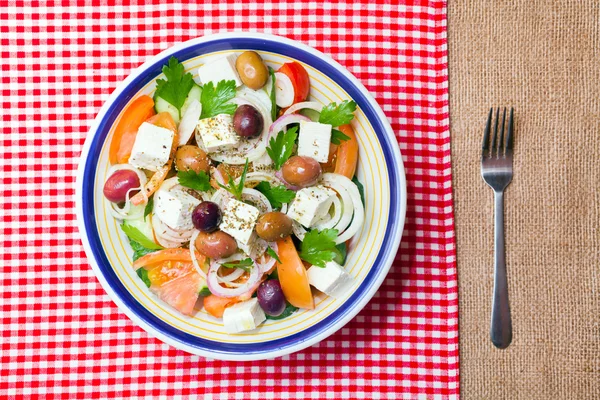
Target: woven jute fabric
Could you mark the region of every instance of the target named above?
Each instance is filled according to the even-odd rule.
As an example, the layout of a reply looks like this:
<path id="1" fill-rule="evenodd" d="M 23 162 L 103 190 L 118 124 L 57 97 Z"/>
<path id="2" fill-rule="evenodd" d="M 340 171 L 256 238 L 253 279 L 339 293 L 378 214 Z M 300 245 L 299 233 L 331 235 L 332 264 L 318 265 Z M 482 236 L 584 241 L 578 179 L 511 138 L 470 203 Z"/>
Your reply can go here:
<path id="1" fill-rule="evenodd" d="M 463 0 L 448 2 L 448 18 L 451 136 L 459 282 L 461 397 L 465 399 L 600 399 L 600 48 L 600 3 L 596 0 L 560 1 L 513 0 L 490 1 Z M 480 177 L 480 148 L 484 126 L 490 106 L 514 106 L 516 115 L 516 131 L 513 181 L 506 192 L 505 207 L 506 251 L 513 326 L 513 344 L 506 350 L 496 350 L 488 338 L 493 282 L 493 194 Z"/>

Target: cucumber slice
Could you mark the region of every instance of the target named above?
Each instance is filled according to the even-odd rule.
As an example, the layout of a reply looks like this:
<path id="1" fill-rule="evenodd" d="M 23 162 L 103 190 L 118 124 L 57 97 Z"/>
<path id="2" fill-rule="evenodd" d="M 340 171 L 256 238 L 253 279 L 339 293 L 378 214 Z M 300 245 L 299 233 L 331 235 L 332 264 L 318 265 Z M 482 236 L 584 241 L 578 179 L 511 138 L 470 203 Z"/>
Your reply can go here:
<path id="1" fill-rule="evenodd" d="M 149 218 L 147 217 L 145 221 L 143 217 L 139 217 L 141 218 L 135 219 L 127 220 L 127 224 L 137 229 L 145 236 L 150 240 L 154 242 L 154 238 L 153 229 Z"/>
<path id="2" fill-rule="evenodd" d="M 309 118 L 314 122 L 318 122 L 320 115 L 320 113 L 312 109 L 308 109 L 308 108 L 300 111 L 299 113 Z"/>
<path id="3" fill-rule="evenodd" d="M 173 118 L 176 124 L 179 124 L 181 118 L 180 117 L 178 109 L 174 106 L 159 96 L 155 96 L 154 99 L 155 105 L 155 109 L 157 113 L 168 112 Z M 186 110 L 193 99 L 200 101 L 202 91 L 201 87 L 197 85 L 193 85 L 182 107 L 181 111 L 181 115 L 184 115 Z"/>
<path id="4" fill-rule="evenodd" d="M 201 277 L 200 280 L 200 288 L 199 292 L 200 296 L 208 296 L 212 294 L 209 289 L 206 282 L 206 279 Z"/>
<path id="5" fill-rule="evenodd" d="M 157 96 L 156 95 L 154 99 L 155 105 L 155 109 L 157 113 L 168 112 L 172 117 L 176 124 L 178 124 L 180 120 L 179 113 L 178 109 L 174 106 L 162 98 Z"/>
<path id="6" fill-rule="evenodd" d="M 193 100 L 198 100 L 196 101 L 201 102 L 201 97 L 202 89 L 199 85 L 194 85 L 191 89 L 182 107 L 181 112 L 182 117 L 185 113 L 187 109 Z"/>

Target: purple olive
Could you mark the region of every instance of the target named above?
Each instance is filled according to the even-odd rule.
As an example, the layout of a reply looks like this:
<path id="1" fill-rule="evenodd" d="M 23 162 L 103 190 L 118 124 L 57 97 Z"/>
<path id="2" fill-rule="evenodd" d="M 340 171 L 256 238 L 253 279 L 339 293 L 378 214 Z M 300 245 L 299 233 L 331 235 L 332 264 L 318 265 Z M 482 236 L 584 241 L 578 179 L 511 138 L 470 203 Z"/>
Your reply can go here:
<path id="1" fill-rule="evenodd" d="M 271 279 L 264 282 L 260 285 L 257 291 L 257 296 L 259 304 L 266 314 L 272 316 L 278 316 L 282 314 L 286 307 L 286 301 L 279 281 L 275 279 Z"/>
<path id="2" fill-rule="evenodd" d="M 235 112 L 233 118 L 233 125 L 234 129 L 238 135 L 247 138 L 251 138 L 256 137 L 261 134 L 264 126 L 264 121 L 262 116 L 258 110 L 252 106 L 247 104 L 245 104 L 238 107 Z"/>
<path id="3" fill-rule="evenodd" d="M 215 231 L 218 227 L 221 221 L 222 215 L 221 211 L 216 203 L 209 201 L 203 201 L 195 207 L 192 213 L 192 221 L 195 227 L 200 231 L 209 233 Z"/>
<path id="4" fill-rule="evenodd" d="M 105 183 L 103 190 L 104 196 L 110 201 L 114 203 L 121 203 L 126 201 L 127 193 L 130 189 L 139 188 L 140 186 L 140 181 L 138 175 L 134 171 L 122 169 L 112 174 Z M 130 198 L 140 190 L 136 191 L 129 192 L 129 198 Z"/>

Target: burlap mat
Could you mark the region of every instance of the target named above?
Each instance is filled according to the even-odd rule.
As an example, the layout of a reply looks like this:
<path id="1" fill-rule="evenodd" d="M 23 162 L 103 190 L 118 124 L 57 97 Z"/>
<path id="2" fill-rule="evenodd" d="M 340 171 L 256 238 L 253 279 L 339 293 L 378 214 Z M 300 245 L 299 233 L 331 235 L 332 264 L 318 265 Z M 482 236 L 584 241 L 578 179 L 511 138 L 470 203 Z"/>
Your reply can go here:
<path id="1" fill-rule="evenodd" d="M 598 0 L 539 1 L 533 0 L 494 1 L 454 0 L 448 6 L 450 105 L 460 300 L 461 393 L 463 399 L 600 399 L 600 16 Z M 480 178 L 479 151 L 484 123 L 490 106 L 515 106 L 517 118 L 514 178 L 506 194 L 506 239 L 510 294 L 514 332 L 513 344 L 505 351 L 496 350 L 488 339 L 492 289 L 493 192 Z"/>

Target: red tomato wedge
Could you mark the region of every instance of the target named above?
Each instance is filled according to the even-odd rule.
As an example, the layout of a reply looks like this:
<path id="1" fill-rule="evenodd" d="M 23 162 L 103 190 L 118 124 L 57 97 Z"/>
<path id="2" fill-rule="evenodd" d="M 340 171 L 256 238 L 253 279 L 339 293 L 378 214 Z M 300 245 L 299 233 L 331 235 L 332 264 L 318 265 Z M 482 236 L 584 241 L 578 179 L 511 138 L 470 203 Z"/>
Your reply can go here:
<path id="1" fill-rule="evenodd" d="M 190 315 L 194 315 L 194 307 L 199 297 L 199 293 L 203 280 L 196 270 L 191 262 L 173 261 L 163 261 L 149 270 L 148 277 L 151 283 L 150 290 L 158 296 L 163 301 L 183 314 Z"/>
<path id="2" fill-rule="evenodd" d="M 143 95 L 132 102 L 127 108 L 117 124 L 110 146 L 109 153 L 109 160 L 111 164 L 121 163 L 127 163 L 133 146 L 138 129 L 142 123 L 155 114 L 154 107 L 154 103 L 151 97 Z"/>
<path id="3" fill-rule="evenodd" d="M 350 179 L 353 178 L 356 170 L 358 158 L 358 143 L 356 135 L 350 125 L 343 125 L 337 128 L 351 139 L 344 141 L 337 147 L 337 150 L 335 160 L 335 167 L 334 172 L 345 176 Z"/>
<path id="4" fill-rule="evenodd" d="M 310 90 L 310 79 L 308 74 L 304 67 L 299 63 L 294 61 L 290 63 L 286 63 L 281 66 L 277 72 L 285 74 L 290 80 L 294 89 L 294 103 L 305 101 L 308 97 Z"/>
<path id="5" fill-rule="evenodd" d="M 281 263 L 277 262 L 278 277 L 285 297 L 290 303 L 296 307 L 310 309 L 314 309 L 314 302 L 305 267 L 301 260 L 293 243 L 292 239 L 288 236 L 287 238 L 277 241 L 278 249 L 278 253 Z"/>
<path id="6" fill-rule="evenodd" d="M 203 303 L 205 310 L 211 315 L 217 318 L 222 318 L 225 310 L 228 306 L 235 304 L 241 301 L 240 299 L 236 298 L 225 298 L 219 297 L 215 295 L 210 295 L 204 298 Z"/>
<path id="7" fill-rule="evenodd" d="M 149 269 L 160 263 L 167 261 L 178 262 L 176 261 L 185 262 L 191 262 L 191 254 L 189 249 L 181 248 L 173 248 L 171 249 L 166 249 L 151 253 L 145 255 L 136 260 L 133 265 L 136 270 L 141 267 L 145 267 Z M 197 251 L 195 254 L 199 265 L 204 264 L 206 258 Z"/>

